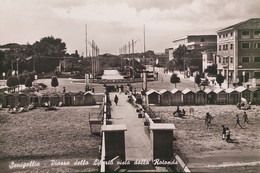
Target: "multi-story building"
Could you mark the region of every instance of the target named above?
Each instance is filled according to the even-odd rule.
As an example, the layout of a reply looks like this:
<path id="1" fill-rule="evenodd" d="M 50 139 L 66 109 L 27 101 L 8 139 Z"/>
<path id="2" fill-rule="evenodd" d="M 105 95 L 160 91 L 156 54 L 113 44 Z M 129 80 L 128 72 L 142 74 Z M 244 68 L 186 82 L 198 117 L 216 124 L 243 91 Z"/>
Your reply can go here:
<path id="1" fill-rule="evenodd" d="M 205 69 L 206 69 L 210 66 L 213 66 L 211 65 L 216 64 L 216 52 L 210 51 L 206 51 L 202 52 L 202 70 L 204 73 Z"/>
<path id="2" fill-rule="evenodd" d="M 169 56 L 166 54 L 168 53 L 167 50 L 167 48 L 164 53 L 155 53 L 156 57 L 156 60 L 155 65 L 159 67 L 164 67 L 169 60 Z"/>
<path id="3" fill-rule="evenodd" d="M 166 50 L 165 48 L 165 53 L 168 57 L 168 61 L 172 60 L 173 58 L 173 48 L 167 48 Z"/>
<path id="4" fill-rule="evenodd" d="M 208 55 L 212 52 L 215 52 L 217 48 L 217 35 L 188 35 L 184 37 L 183 37 L 173 40 L 173 49 L 172 53 L 176 49 L 181 45 L 185 45 L 186 46 L 188 51 L 196 50 L 202 53 L 196 57 L 193 58 L 193 60 L 190 65 L 191 67 L 196 61 L 196 64 L 197 65 L 194 65 L 199 67 L 199 71 L 203 72 L 204 70 L 202 69 L 207 68 L 207 66 L 203 67 L 203 63 L 202 52 L 207 51 L 207 55 Z M 187 69 L 189 69 L 188 67 Z M 188 52 L 187 53 L 188 55 Z M 195 58 L 197 59 L 194 59 Z"/>
<path id="5" fill-rule="evenodd" d="M 228 76 L 229 82 L 234 83 L 239 82 L 239 78 L 241 82 L 247 82 L 247 81 L 255 83 L 259 83 L 260 75 L 260 18 L 254 18 L 236 24 L 217 31 L 218 36 L 217 41 L 218 50 L 217 51 L 217 63 L 218 73 L 222 74 L 227 78 Z"/>
<path id="6" fill-rule="evenodd" d="M 186 46 L 188 50 L 197 49 L 203 49 L 205 50 L 211 47 L 216 47 L 217 41 L 217 35 L 189 35 L 173 40 L 173 50 L 174 50 L 180 46 L 178 45 L 186 45 Z"/>

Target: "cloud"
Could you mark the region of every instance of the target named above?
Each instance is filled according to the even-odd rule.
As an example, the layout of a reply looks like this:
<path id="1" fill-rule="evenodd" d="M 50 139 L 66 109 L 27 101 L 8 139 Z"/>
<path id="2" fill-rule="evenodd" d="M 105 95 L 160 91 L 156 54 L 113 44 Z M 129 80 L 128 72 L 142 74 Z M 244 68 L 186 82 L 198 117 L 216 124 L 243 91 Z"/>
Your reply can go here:
<path id="1" fill-rule="evenodd" d="M 117 53 L 119 48 L 133 39 L 141 39 L 136 45 L 136 51 L 142 51 L 143 47 L 143 24 L 146 24 L 147 49 L 152 49 L 158 51 L 162 51 L 166 48 L 171 46 L 172 39 L 184 35 L 196 33 L 214 33 L 219 29 L 253 17 L 260 17 L 259 0 L 252 0 L 248 1 L 242 0 L 220 0 L 216 1 L 204 0 L 129 0 L 85 0 L 50 0 L 46 1 L 38 0 L 2 0 L 0 8 L 1 13 L 0 18 L 1 22 L 0 29 L 0 44 L 5 44 L 11 42 L 26 43 L 27 41 L 33 43 L 43 37 L 51 35 L 62 38 L 66 43 L 69 52 L 73 52 L 77 49 L 80 52 L 85 51 L 85 24 L 88 24 L 89 40 L 95 40 L 100 47 L 102 53 L 110 52 Z"/>

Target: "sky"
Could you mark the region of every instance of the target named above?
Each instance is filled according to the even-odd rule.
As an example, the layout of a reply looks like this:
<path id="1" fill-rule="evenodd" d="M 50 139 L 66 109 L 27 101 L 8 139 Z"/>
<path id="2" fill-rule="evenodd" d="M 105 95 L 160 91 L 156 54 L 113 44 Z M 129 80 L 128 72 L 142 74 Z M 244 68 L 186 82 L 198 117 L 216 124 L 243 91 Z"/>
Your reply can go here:
<path id="1" fill-rule="evenodd" d="M 193 34 L 216 34 L 217 30 L 251 18 L 260 18 L 260 0 L 1 0 L 0 7 L 0 45 L 11 43 L 15 43 L 24 44 L 28 43 L 32 44 L 44 37 L 49 36 L 62 39 L 66 44 L 68 53 L 74 53 L 76 49 L 81 54 L 86 52 L 86 24 L 87 26 L 87 38 L 90 43 L 93 39 L 100 50 L 100 54 L 108 53 L 119 54 L 119 48 L 133 40 L 135 41 L 134 52 L 144 52 L 144 24 L 145 26 L 145 49 L 163 53 L 165 49 L 172 47 L 172 41 L 176 38 Z M 90 52 L 90 45 L 88 45 L 88 55 Z"/>

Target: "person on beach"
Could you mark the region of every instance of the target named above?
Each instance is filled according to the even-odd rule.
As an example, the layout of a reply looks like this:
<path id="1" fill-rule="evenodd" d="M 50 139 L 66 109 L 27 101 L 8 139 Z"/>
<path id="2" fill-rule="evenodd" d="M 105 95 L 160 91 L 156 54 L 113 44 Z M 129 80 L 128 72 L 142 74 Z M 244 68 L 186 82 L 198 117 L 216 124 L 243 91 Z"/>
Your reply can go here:
<path id="1" fill-rule="evenodd" d="M 223 124 L 222 127 L 222 140 L 225 140 L 226 138 L 226 130 L 227 130 Z"/>
<path id="2" fill-rule="evenodd" d="M 228 143 L 232 143 L 233 141 L 230 136 L 231 136 L 230 133 L 230 131 L 228 127 L 226 127 L 226 142 Z"/>
<path id="3" fill-rule="evenodd" d="M 181 113 L 184 117 L 186 114 L 186 112 L 183 108 Z"/>
<path id="4" fill-rule="evenodd" d="M 240 123 L 239 116 L 240 115 L 236 115 L 237 118 L 235 128 L 238 124 L 241 128 L 243 128 Z"/>
<path id="5" fill-rule="evenodd" d="M 248 116 L 245 111 L 243 116 L 244 120 L 244 125 L 245 123 L 249 124 Z"/>
<path id="6" fill-rule="evenodd" d="M 209 113 L 208 111 L 206 114 L 205 121 L 206 126 L 207 124 L 207 129 L 208 127 L 211 123 L 212 117 Z"/>
<path id="7" fill-rule="evenodd" d="M 177 114 L 178 117 L 181 112 L 181 109 L 180 111 L 179 106 L 177 106 L 177 110 L 173 112 L 173 116 L 175 116 Z"/>
<path id="8" fill-rule="evenodd" d="M 64 86 L 63 88 L 63 93 L 67 92 L 66 91 L 66 88 Z"/>
<path id="9" fill-rule="evenodd" d="M 114 101 L 117 107 L 118 100 L 119 100 L 117 95 L 115 95 L 114 100 Z"/>

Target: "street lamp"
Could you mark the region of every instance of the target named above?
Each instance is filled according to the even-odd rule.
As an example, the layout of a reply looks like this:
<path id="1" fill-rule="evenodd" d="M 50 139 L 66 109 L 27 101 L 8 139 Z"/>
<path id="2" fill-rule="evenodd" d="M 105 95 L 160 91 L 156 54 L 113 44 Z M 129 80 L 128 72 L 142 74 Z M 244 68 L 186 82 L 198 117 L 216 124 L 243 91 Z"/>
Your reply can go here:
<path id="1" fill-rule="evenodd" d="M 5 75 L 6 75 L 4 71 L 2 74 L 4 82 L 4 86 L 5 84 Z"/>
<path id="2" fill-rule="evenodd" d="M 245 71 L 242 72 L 243 78 L 243 82 L 245 87 Z"/>
<path id="3" fill-rule="evenodd" d="M 37 85 L 37 82 L 38 76 L 36 75 L 35 74 L 34 78 L 36 82 Z"/>

